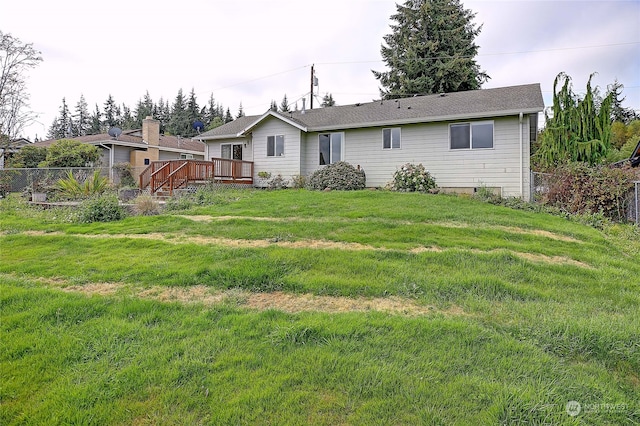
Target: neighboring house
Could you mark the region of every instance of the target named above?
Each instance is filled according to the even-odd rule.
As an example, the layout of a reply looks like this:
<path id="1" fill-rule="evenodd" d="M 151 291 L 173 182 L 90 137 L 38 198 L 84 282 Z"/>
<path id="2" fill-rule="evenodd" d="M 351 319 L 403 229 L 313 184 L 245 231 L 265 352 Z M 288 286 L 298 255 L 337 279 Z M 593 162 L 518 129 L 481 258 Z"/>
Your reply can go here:
<path id="1" fill-rule="evenodd" d="M 0 169 L 4 169 L 6 164 L 10 157 L 14 154 L 21 148 L 26 145 L 30 145 L 32 143 L 28 139 L 22 138 L 18 138 L 20 139 L 12 140 L 6 147 L 0 147 Z"/>
<path id="2" fill-rule="evenodd" d="M 206 143 L 205 158 L 229 158 L 253 162 L 255 175 L 263 171 L 289 179 L 297 174 L 307 176 L 325 165 L 342 160 L 365 169 L 367 187 L 383 187 L 391 180 L 395 171 L 405 163 L 423 163 L 436 179 L 438 186 L 446 190 L 471 192 L 482 186 L 493 188 L 505 196 L 515 196 L 529 199 L 530 145 L 536 139 L 538 116 L 544 105 L 539 83 L 518 86 L 414 97 L 283 113 L 269 111 L 259 116 L 246 116 L 204 133 L 197 138 Z"/>
<path id="3" fill-rule="evenodd" d="M 160 122 L 148 116 L 143 122 L 142 129 L 125 131 L 117 137 L 113 137 L 108 134 L 91 135 L 76 137 L 70 139 L 97 146 L 101 151 L 101 166 L 109 168 L 110 177 L 113 178 L 113 172 L 112 165 L 127 162 L 131 164 L 136 176 L 146 168 L 152 161 L 178 159 L 193 159 L 200 160 L 204 159 L 205 145 L 201 142 L 196 140 L 160 134 Z M 47 140 L 33 144 L 37 146 L 43 146 L 48 147 L 57 140 Z"/>

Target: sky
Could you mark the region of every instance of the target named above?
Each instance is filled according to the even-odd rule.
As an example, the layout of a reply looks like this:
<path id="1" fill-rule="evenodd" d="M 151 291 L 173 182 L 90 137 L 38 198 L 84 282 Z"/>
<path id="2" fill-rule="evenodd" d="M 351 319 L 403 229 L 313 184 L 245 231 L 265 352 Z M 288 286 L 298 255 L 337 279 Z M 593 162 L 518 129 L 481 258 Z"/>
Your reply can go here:
<path id="1" fill-rule="evenodd" d="M 72 111 L 82 94 L 93 112 L 97 103 L 101 110 L 109 94 L 119 103 L 133 108 L 147 91 L 155 102 L 162 98 L 172 103 L 180 88 L 187 95 L 193 87 L 200 107 L 205 106 L 211 95 L 235 116 L 241 102 L 246 115 L 263 114 L 274 100 L 279 104 L 285 94 L 302 109 L 301 98 L 309 94 L 312 63 L 318 80 L 316 108 L 326 93 L 331 93 L 338 106 L 379 99 L 379 84 L 370 70 L 385 71 L 380 52 L 383 36 L 391 32 L 390 17 L 404 0 L 186 0 L 167 2 L 144 0 L 111 0 L 105 3 L 82 0 L 22 0 L 5 2 L 0 11 L 0 29 L 41 50 L 43 61 L 26 75 L 31 108 L 37 116 L 36 121 L 23 131 L 25 137 L 42 139 L 56 116 L 64 98 Z M 572 79 L 574 93 L 584 93 L 589 76 L 595 72 L 592 83 L 604 90 L 617 79 L 623 86 L 624 106 L 640 111 L 640 0 L 628 1 L 462 0 L 463 6 L 475 13 L 474 23 L 483 28 L 475 43 L 480 47 L 476 61 L 491 78 L 483 89 L 540 82 L 546 107 L 552 104 L 553 82 L 558 72 L 566 72 Z"/>

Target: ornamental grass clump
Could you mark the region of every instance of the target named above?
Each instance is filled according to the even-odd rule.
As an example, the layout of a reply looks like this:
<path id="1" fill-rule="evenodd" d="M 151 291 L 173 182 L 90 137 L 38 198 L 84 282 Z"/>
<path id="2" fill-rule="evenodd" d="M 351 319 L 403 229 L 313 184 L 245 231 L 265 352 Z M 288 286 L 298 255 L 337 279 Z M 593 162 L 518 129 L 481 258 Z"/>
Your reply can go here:
<path id="1" fill-rule="evenodd" d="M 391 184 L 391 189 L 396 191 L 409 192 L 427 192 L 437 187 L 435 179 L 425 167 L 421 164 L 418 165 L 407 163 L 395 172 Z"/>
<path id="2" fill-rule="evenodd" d="M 326 166 L 316 171 L 308 177 L 307 188 L 313 190 L 360 190 L 365 188 L 366 178 L 364 170 L 357 168 L 346 162 L 341 161 Z"/>

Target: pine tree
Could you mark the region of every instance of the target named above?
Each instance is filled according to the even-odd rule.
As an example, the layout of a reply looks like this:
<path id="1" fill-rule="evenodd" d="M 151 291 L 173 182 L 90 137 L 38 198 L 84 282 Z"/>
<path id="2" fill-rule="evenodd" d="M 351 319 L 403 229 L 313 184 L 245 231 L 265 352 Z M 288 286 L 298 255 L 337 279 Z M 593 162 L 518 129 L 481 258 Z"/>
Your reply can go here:
<path id="1" fill-rule="evenodd" d="M 120 107 L 116 103 L 114 99 L 110 93 L 108 98 L 105 102 L 104 107 L 104 119 L 103 123 L 106 128 L 117 127 L 121 126 L 121 114 Z"/>
<path id="2" fill-rule="evenodd" d="M 230 110 L 228 107 L 227 109 L 223 120 L 225 124 L 229 122 L 233 121 L 233 117 L 230 112 Z"/>
<path id="3" fill-rule="evenodd" d="M 47 136 L 50 139 L 60 139 L 73 137 L 73 124 L 70 112 L 66 103 L 66 98 L 62 98 L 62 104 L 59 110 L 59 115 L 53 120 L 52 124 L 49 129 Z"/>
<path id="4" fill-rule="evenodd" d="M 236 118 L 240 118 L 245 116 L 245 114 L 243 110 L 242 101 L 239 105 L 239 109 Z"/>
<path id="5" fill-rule="evenodd" d="M 179 89 L 178 93 L 171 108 L 170 118 L 165 129 L 172 135 L 179 136 L 189 136 L 191 126 L 189 122 L 189 118 L 187 108 L 187 102 L 184 97 L 182 89 Z"/>
<path id="6" fill-rule="evenodd" d="M 336 105 L 335 101 L 330 93 L 327 93 L 323 98 L 321 105 L 321 107 L 329 107 L 334 106 Z"/>
<path id="7" fill-rule="evenodd" d="M 126 130 L 131 130 L 136 128 L 137 126 L 136 120 L 133 115 L 130 108 L 124 104 L 122 106 L 122 118 L 121 120 L 122 128 Z"/>
<path id="8" fill-rule="evenodd" d="M 102 117 L 98 104 L 95 104 L 95 112 L 91 115 L 90 120 L 90 128 L 88 134 L 94 135 L 99 134 L 103 132 L 102 123 L 101 117 Z"/>
<path id="9" fill-rule="evenodd" d="M 289 101 L 288 103 L 287 95 L 285 94 L 281 102 L 279 109 L 280 112 L 283 113 L 290 112 Z"/>
<path id="10" fill-rule="evenodd" d="M 145 118 L 149 116 L 153 116 L 154 103 L 147 90 L 143 98 L 144 99 L 139 100 L 134 111 L 135 121 L 136 125 L 134 126 L 137 128 L 142 128 L 142 122 Z"/>
<path id="11" fill-rule="evenodd" d="M 194 89 L 192 87 L 187 104 L 187 110 L 186 108 L 189 123 L 188 132 L 183 135 L 189 137 L 195 136 L 197 134 L 197 130 L 192 125 L 197 121 L 202 121 L 202 115 L 199 107 L 197 101 Z"/>
<path id="12" fill-rule="evenodd" d="M 278 106 L 276 101 L 272 99 L 269 110 L 277 112 L 278 110 Z"/>
<path id="13" fill-rule="evenodd" d="M 91 119 L 90 115 L 88 111 L 88 105 L 82 93 L 78 102 L 75 107 L 75 113 L 73 116 L 73 136 L 83 136 L 89 134 L 91 127 Z"/>
<path id="14" fill-rule="evenodd" d="M 477 27 L 472 23 L 475 14 L 464 8 L 460 0 L 407 0 L 401 5 L 396 5 L 397 13 L 392 16 L 391 33 L 385 36 L 381 51 L 382 59 L 390 70 L 385 72 L 373 71 L 375 77 L 380 81 L 381 86 L 380 92 L 382 97 L 387 99 L 420 94 L 419 95 L 447 92 L 454 92 L 477 89 L 490 78 L 482 71 L 475 60 L 479 49 L 474 40 L 483 26 Z"/>

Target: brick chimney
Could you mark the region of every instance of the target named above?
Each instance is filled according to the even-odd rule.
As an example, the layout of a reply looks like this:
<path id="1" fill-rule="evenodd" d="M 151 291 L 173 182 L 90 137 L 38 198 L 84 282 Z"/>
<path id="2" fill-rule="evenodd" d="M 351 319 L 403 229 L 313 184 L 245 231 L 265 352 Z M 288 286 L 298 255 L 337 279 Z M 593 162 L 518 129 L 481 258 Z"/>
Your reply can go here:
<path id="1" fill-rule="evenodd" d="M 159 138 L 160 122 L 154 119 L 150 116 L 148 116 L 143 120 L 142 127 L 142 136 L 144 141 L 150 146 L 159 146 Z"/>

